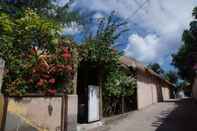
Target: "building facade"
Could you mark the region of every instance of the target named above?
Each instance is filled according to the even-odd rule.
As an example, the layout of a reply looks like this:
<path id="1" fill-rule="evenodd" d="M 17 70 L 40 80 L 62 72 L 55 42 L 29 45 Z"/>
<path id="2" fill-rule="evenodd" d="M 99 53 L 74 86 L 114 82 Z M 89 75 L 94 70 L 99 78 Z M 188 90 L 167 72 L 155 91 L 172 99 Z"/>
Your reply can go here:
<path id="1" fill-rule="evenodd" d="M 142 109 L 153 104 L 167 100 L 171 98 L 171 94 L 173 86 L 171 83 L 165 80 L 159 75 L 150 69 L 147 68 L 141 63 L 132 58 L 129 58 L 124 56 L 120 58 L 121 63 L 125 65 L 129 68 L 133 68 L 136 70 L 137 80 L 137 109 Z"/>

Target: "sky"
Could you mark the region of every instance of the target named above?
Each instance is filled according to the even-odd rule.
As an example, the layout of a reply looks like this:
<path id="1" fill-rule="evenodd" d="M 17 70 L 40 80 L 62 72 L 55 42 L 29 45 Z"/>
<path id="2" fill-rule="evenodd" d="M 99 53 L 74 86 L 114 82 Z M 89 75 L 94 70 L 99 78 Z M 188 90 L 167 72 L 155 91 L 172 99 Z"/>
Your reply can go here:
<path id="1" fill-rule="evenodd" d="M 118 42 L 122 45 L 118 48 L 123 51 L 126 56 L 132 57 L 141 62 L 145 64 L 154 63 L 159 63 L 165 70 L 169 70 L 174 69 L 170 62 L 172 61 L 171 54 L 176 53 L 180 46 L 183 44 L 181 40 L 182 32 L 189 27 L 189 23 L 192 19 L 192 10 L 195 5 L 197 5 L 197 0 L 76 0 L 72 5 L 72 9 L 76 9 L 82 14 L 91 14 L 91 18 L 100 18 L 110 14 L 113 10 L 122 20 L 126 20 L 128 22 L 129 32 L 123 35 L 121 39 Z M 79 33 L 81 28 L 73 23 L 73 27 L 69 27 L 65 30 L 69 34 L 75 34 Z"/>

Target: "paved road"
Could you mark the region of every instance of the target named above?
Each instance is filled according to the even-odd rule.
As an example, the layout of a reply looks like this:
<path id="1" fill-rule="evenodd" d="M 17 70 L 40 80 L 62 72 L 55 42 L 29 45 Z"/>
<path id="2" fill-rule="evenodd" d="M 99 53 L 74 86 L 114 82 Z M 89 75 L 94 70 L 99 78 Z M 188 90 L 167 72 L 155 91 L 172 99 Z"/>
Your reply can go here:
<path id="1" fill-rule="evenodd" d="M 39 131 L 27 123 L 19 117 L 15 115 L 8 112 L 6 120 L 5 131 Z"/>
<path id="2" fill-rule="evenodd" d="M 105 126 L 105 128 L 98 130 L 101 131 L 152 131 L 197 131 L 197 103 L 194 102 L 190 99 L 186 99 L 182 100 L 172 100 L 167 102 L 161 103 L 156 104 L 145 109 L 140 111 L 136 111 L 129 114 L 126 118 L 115 121 Z"/>

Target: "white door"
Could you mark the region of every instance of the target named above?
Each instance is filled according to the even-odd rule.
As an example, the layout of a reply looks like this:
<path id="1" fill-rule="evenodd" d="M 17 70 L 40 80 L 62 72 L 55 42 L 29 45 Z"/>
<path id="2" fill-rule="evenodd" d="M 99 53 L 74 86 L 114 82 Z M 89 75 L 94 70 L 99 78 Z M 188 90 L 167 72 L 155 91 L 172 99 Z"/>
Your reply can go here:
<path id="1" fill-rule="evenodd" d="M 90 85 L 88 87 L 88 96 L 89 94 L 88 98 L 89 96 L 88 101 L 88 122 L 92 122 L 100 120 L 99 119 L 99 88 L 98 86 Z"/>

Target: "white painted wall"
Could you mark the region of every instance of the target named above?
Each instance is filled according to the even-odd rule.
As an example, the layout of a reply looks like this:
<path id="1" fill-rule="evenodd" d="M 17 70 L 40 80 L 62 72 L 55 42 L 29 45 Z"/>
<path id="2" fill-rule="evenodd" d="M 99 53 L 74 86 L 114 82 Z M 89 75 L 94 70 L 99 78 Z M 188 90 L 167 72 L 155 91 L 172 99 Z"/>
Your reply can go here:
<path id="1" fill-rule="evenodd" d="M 170 99 L 170 91 L 168 87 L 166 86 L 162 86 L 162 90 L 163 100 L 167 100 Z"/>
<path id="2" fill-rule="evenodd" d="M 153 77 L 149 75 L 147 75 L 143 73 L 138 72 L 137 75 L 137 95 L 138 109 L 141 109 L 146 107 L 150 105 L 158 102 L 159 101 L 158 98 L 157 87 L 158 89 L 157 84 L 157 79 L 156 79 Z"/>
<path id="3" fill-rule="evenodd" d="M 161 81 L 157 78 L 149 74 L 144 73 L 140 72 L 138 72 L 137 75 L 137 95 L 138 109 L 141 109 L 146 107 L 155 103 L 161 102 L 161 101 L 170 99 L 170 90 L 168 86 L 162 86 L 162 85 Z M 197 86 L 196 88 L 196 97 L 197 95 Z"/>

